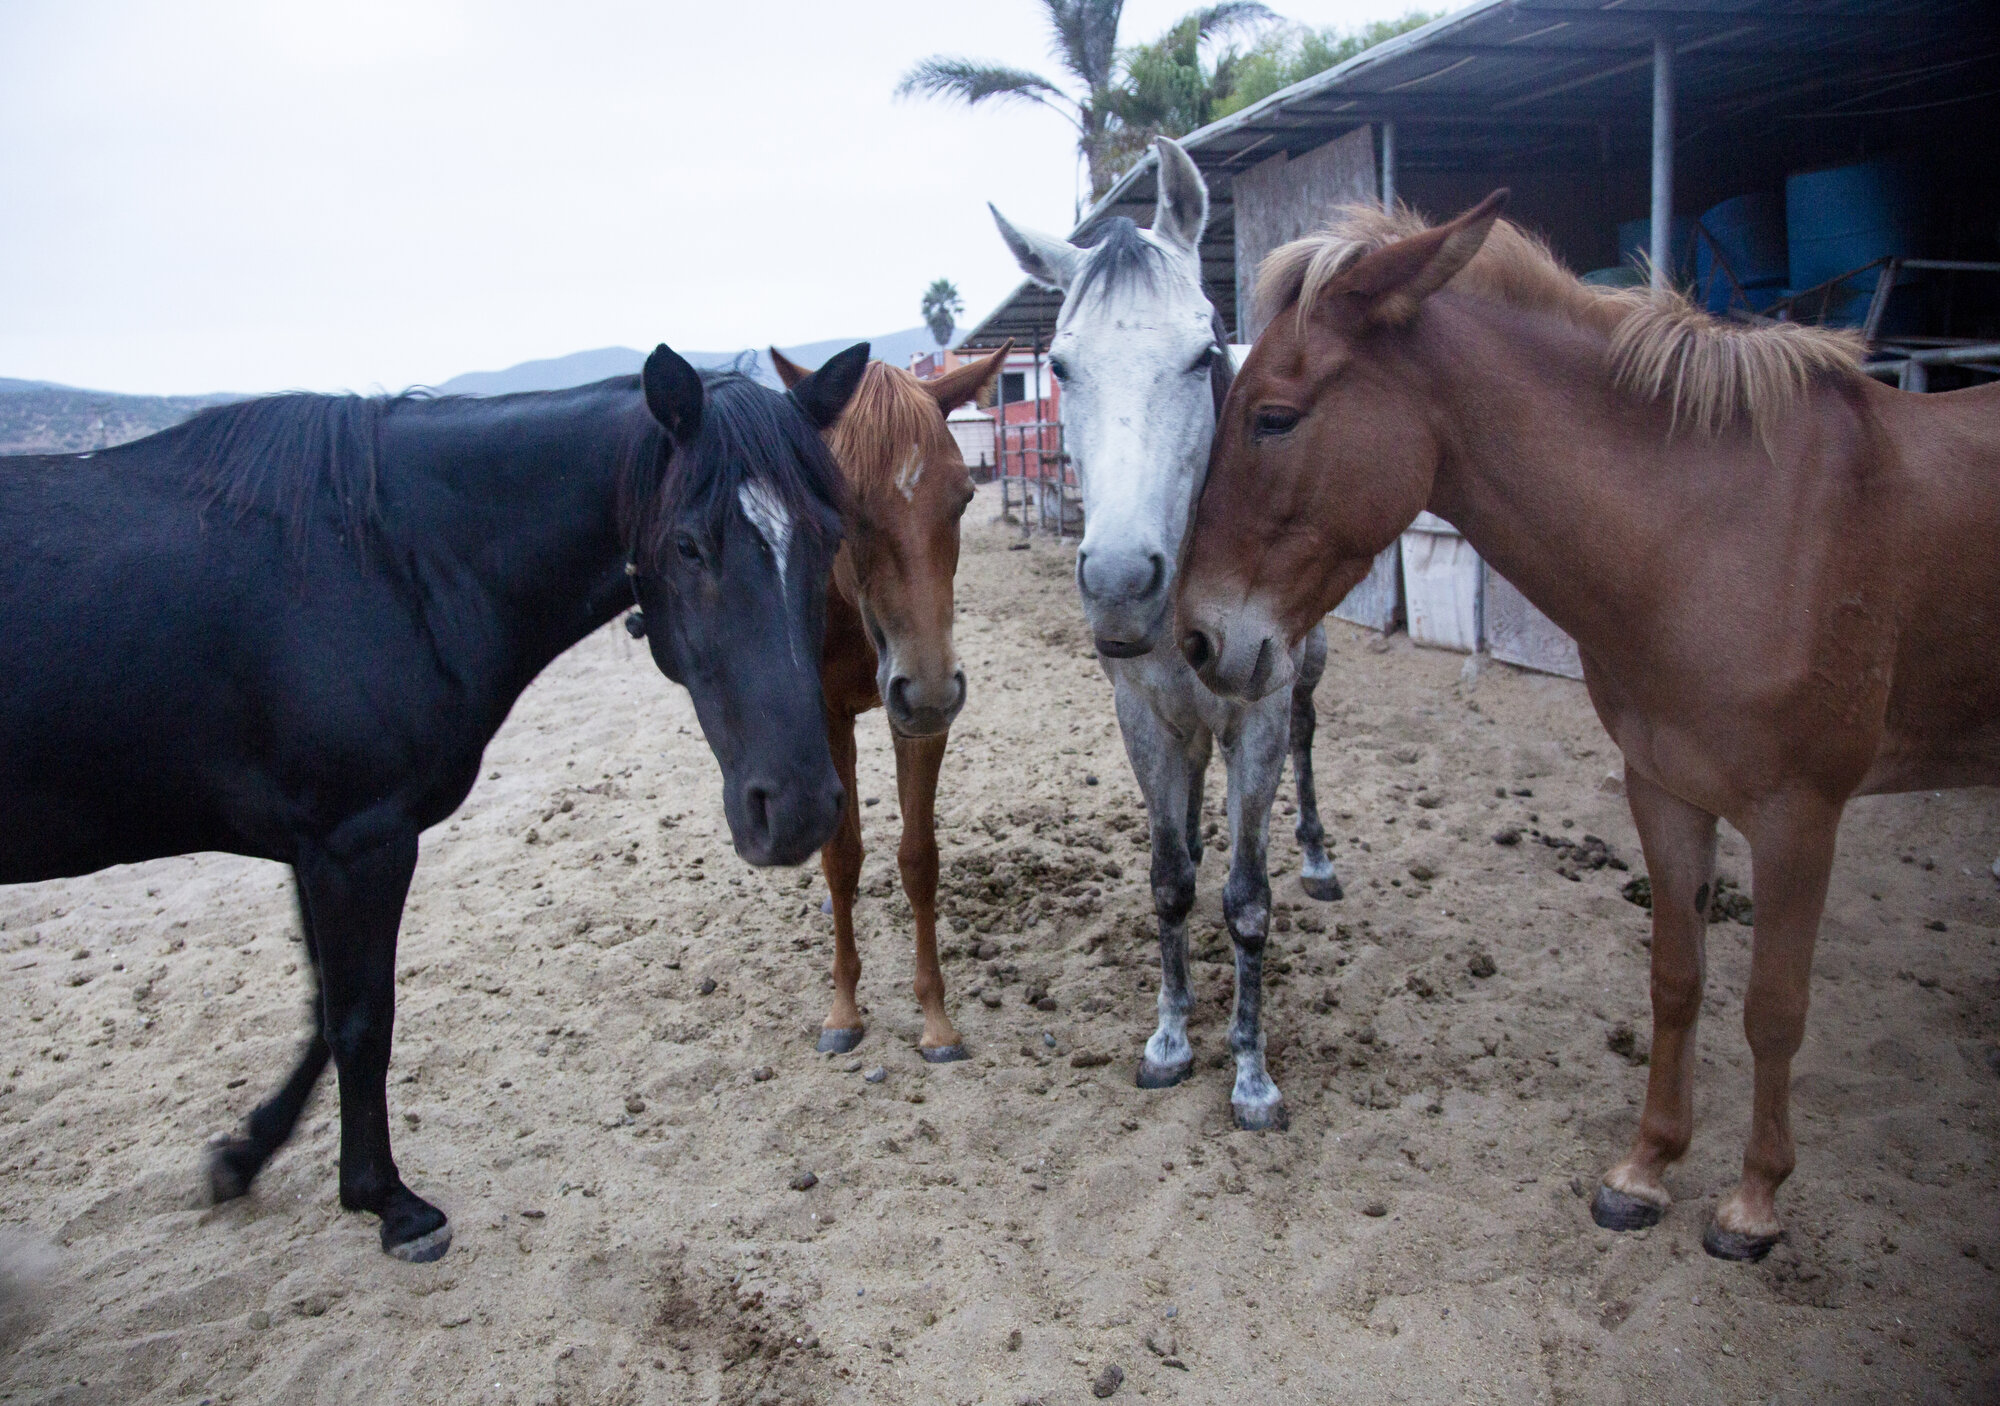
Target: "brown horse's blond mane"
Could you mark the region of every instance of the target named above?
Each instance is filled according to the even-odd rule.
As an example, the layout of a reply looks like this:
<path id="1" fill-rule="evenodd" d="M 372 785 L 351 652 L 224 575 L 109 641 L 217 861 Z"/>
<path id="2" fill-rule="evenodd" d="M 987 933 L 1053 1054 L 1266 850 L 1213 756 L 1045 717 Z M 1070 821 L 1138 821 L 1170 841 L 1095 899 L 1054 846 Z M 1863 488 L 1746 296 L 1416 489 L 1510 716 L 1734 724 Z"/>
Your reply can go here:
<path id="1" fill-rule="evenodd" d="M 1866 346 L 1857 334 L 1788 323 L 1745 325 L 1713 318 L 1677 292 L 1609 288 L 1583 283 L 1537 237 L 1506 220 L 1498 220 L 1474 257 L 1449 286 L 1519 307 L 1555 313 L 1607 336 L 1607 369 L 1615 385 L 1644 399 L 1669 403 L 1673 428 L 1685 424 L 1714 436 L 1744 416 L 1760 436 L 1821 377 L 1854 377 Z M 1256 292 L 1260 317 L 1267 322 L 1289 307 L 1296 307 L 1301 329 L 1322 291 L 1365 254 L 1428 229 L 1429 224 L 1405 206 L 1389 212 L 1366 204 L 1341 207 L 1319 232 L 1277 248 L 1260 265 Z"/>
<path id="2" fill-rule="evenodd" d="M 932 451 L 951 440 L 937 402 L 913 373 L 878 361 L 870 362 L 847 407 L 830 436 L 829 445 L 855 496 L 870 499 L 879 488 L 896 486 L 897 477 L 906 471 L 911 450 L 917 449 L 927 461 Z"/>

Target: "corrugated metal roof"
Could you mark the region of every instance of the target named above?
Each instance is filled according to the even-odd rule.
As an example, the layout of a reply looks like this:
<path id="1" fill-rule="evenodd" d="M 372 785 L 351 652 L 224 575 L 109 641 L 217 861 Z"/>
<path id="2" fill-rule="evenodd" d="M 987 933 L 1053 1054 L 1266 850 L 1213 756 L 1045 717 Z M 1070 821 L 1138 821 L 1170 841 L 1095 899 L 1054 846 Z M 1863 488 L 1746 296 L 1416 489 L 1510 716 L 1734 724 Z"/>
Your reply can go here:
<path id="1" fill-rule="evenodd" d="M 1183 139 L 1211 187 L 1211 221 L 1203 242 L 1204 278 L 1219 309 L 1234 319 L 1232 175 L 1278 154 L 1301 155 L 1363 123 L 1397 122 L 1399 171 L 1497 170 L 1621 164 L 1645 168 L 1650 137 L 1652 43 L 1661 34 L 1676 47 L 1677 148 L 1684 153 L 1704 142 L 1717 147 L 1862 145 L 1871 129 L 1982 117 L 1977 139 L 1989 144 L 2000 81 L 2000 4 L 1977 0 L 1482 0 L 1267 98 Z M 1026 283 L 966 337 L 966 347 L 1048 335 L 1061 297 Z M 1120 179 L 1070 235 L 1080 241 L 1111 215 L 1151 222 L 1156 163 L 1150 154 Z"/>

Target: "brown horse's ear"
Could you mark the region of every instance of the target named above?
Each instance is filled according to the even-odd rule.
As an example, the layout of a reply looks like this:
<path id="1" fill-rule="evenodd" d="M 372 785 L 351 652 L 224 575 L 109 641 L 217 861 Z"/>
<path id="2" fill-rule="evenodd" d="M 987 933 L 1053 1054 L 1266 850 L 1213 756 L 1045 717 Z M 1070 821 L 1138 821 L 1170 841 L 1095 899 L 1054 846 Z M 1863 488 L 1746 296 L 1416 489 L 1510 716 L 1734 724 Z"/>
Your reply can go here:
<path id="1" fill-rule="evenodd" d="M 768 347 L 768 354 L 779 377 L 787 390 L 794 388 L 811 373 L 782 354 L 776 347 Z"/>
<path id="2" fill-rule="evenodd" d="M 988 357 L 968 363 L 942 375 L 922 382 L 923 387 L 937 403 L 941 412 L 947 415 L 979 394 L 998 373 L 1014 345 L 1010 339 Z"/>
<path id="3" fill-rule="evenodd" d="M 1509 197 L 1507 188 L 1491 192 L 1481 203 L 1447 223 L 1395 242 L 1365 256 L 1329 284 L 1323 303 L 1337 298 L 1360 310 L 1363 320 L 1377 325 L 1404 326 L 1414 318 L 1423 301 L 1463 269 L 1477 253 Z"/>

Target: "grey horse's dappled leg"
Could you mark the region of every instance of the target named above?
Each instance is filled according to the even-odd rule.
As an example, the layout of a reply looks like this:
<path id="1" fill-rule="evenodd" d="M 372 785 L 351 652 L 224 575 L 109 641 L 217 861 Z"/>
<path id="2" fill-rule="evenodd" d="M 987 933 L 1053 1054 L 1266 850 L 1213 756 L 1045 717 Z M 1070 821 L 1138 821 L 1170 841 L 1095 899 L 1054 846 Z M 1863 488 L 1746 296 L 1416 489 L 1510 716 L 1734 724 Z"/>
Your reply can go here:
<path id="1" fill-rule="evenodd" d="M 1204 852 L 1201 830 L 1206 775 L 1212 753 L 1212 735 L 1203 730 L 1189 759 L 1189 777 L 1186 831 L 1186 847 L 1191 860 L 1198 868 Z"/>
<path id="2" fill-rule="evenodd" d="M 1311 750 L 1316 728 L 1314 692 L 1324 672 L 1327 654 L 1324 624 L 1315 626 L 1303 640 L 1303 655 L 1291 694 L 1290 741 L 1298 808 L 1295 835 L 1301 851 L 1300 885 L 1309 896 L 1324 901 L 1341 900 L 1344 892 L 1324 847 L 1324 833 L 1318 811 Z"/>
<path id="3" fill-rule="evenodd" d="M 1232 868 L 1223 893 L 1225 918 L 1233 941 L 1236 960 L 1236 1004 L 1228 1038 L 1237 1069 L 1231 1104 L 1238 1127 L 1248 1130 L 1284 1128 L 1288 1120 L 1282 1097 L 1266 1070 L 1261 1019 L 1262 968 L 1270 918 L 1270 895 L 1267 852 L 1269 814 L 1281 774 L 1289 729 L 1289 701 L 1281 693 L 1250 710 L 1236 739 L 1225 741 Z"/>
<path id="4" fill-rule="evenodd" d="M 1198 784 L 1186 741 L 1174 735 L 1139 690 L 1119 684 L 1115 686 L 1115 701 L 1127 752 L 1147 804 L 1151 851 L 1151 886 L 1157 913 L 1162 977 L 1158 1000 L 1158 1026 L 1147 1042 L 1137 1074 L 1140 1088 L 1164 1088 L 1180 1083 L 1192 1072 L 1193 1054 L 1186 1032 L 1192 1001 L 1188 970 L 1186 923 L 1196 892 L 1196 868 L 1185 838 L 1190 796 Z"/>

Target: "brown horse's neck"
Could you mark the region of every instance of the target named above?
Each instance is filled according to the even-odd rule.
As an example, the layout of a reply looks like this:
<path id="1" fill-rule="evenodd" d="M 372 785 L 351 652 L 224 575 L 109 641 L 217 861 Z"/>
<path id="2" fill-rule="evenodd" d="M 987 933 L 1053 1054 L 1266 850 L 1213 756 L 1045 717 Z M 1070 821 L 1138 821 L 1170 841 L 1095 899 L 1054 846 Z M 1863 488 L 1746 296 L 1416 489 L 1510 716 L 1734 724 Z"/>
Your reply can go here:
<path id="1" fill-rule="evenodd" d="M 1447 293 L 1433 298 L 1412 338 L 1435 393 L 1441 455 L 1427 508 L 1454 524 L 1486 561 L 1591 653 L 1595 641 L 1626 631 L 1648 615 L 1669 540 L 1697 518 L 1723 507 L 1739 484 L 1771 469 L 1747 430 L 1692 444 L 1690 435 L 1670 436 L 1669 413 L 1611 385 L 1604 334 L 1559 316 Z"/>

